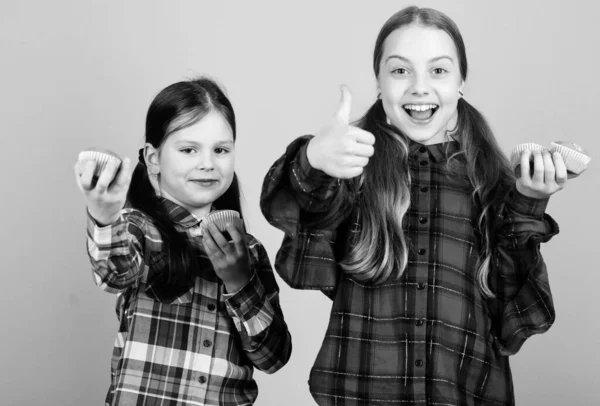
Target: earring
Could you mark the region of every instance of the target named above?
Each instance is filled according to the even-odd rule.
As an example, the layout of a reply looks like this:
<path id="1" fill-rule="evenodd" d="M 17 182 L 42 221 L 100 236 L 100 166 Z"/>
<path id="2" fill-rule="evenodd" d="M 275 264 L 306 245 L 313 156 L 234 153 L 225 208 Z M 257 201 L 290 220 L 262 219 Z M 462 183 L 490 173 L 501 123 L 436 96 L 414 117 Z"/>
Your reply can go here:
<path id="1" fill-rule="evenodd" d="M 381 100 L 381 93 L 380 91 L 377 95 L 377 99 L 380 100 Z"/>
<path id="2" fill-rule="evenodd" d="M 463 97 L 464 95 L 464 94 L 461 88 L 459 88 L 458 91 L 460 97 Z"/>

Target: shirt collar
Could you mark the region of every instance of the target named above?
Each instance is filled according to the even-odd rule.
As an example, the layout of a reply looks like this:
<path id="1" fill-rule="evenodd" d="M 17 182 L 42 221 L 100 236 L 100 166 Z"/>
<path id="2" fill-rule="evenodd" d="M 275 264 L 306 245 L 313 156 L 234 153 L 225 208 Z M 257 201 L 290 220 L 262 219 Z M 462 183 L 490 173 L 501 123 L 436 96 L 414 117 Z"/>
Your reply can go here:
<path id="1" fill-rule="evenodd" d="M 424 147 L 433 161 L 438 163 L 446 161 L 448 158 L 460 150 L 460 143 L 456 140 L 452 140 L 439 143 L 431 145 L 426 145 L 413 141 L 409 139 L 409 156 L 413 156 L 426 151 L 421 150 L 421 148 Z"/>
<path id="2" fill-rule="evenodd" d="M 174 202 L 161 196 L 161 200 L 171 220 L 175 223 L 184 228 L 189 228 L 193 227 L 198 226 L 202 219 L 197 217 L 186 209 Z M 215 209 L 212 207 L 211 211 Z"/>

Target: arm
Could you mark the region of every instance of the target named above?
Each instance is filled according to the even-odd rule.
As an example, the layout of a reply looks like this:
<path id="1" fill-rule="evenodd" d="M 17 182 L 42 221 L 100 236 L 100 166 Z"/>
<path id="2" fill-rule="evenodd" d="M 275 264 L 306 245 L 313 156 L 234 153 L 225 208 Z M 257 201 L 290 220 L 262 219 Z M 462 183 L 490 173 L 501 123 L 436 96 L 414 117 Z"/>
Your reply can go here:
<path id="1" fill-rule="evenodd" d="M 87 227 L 87 246 L 95 283 L 102 289 L 110 293 L 118 293 L 136 284 L 140 278 L 144 267 L 143 253 L 144 249 L 144 238 L 143 226 L 140 218 L 129 210 L 125 209 L 114 223 L 106 226 L 99 226 L 88 212 Z"/>
<path id="2" fill-rule="evenodd" d="M 284 281 L 293 288 L 302 289 L 319 289 L 330 293 L 337 285 L 339 274 L 334 247 L 338 236 L 338 227 L 351 215 L 352 207 L 348 191 L 348 182 L 338 182 L 324 173 L 311 168 L 305 155 L 306 146 L 311 136 L 305 136 L 297 139 L 288 146 L 285 154 L 274 163 L 264 179 L 260 201 L 261 211 L 269 223 L 285 233 L 283 241 L 276 257 L 275 268 Z"/>
<path id="3" fill-rule="evenodd" d="M 549 240 L 558 233 L 558 225 L 545 211 L 549 199 L 537 199 L 524 196 L 514 186 L 507 195 L 500 209 L 497 219 L 497 239 L 490 266 L 489 284 L 497 297 L 490 300 L 490 309 L 492 313 L 495 337 L 495 344 L 499 352 L 504 355 L 511 355 L 516 353 L 530 335 L 543 333 L 549 329 L 554 321 L 555 315 L 546 266 L 540 252 L 540 244 Z"/>
<path id="4" fill-rule="evenodd" d="M 275 372 L 284 366 L 290 358 L 292 346 L 291 337 L 284 319 L 279 302 L 279 291 L 265 248 L 253 238 L 248 247 L 251 253 L 252 275 L 250 281 L 238 291 L 232 294 L 223 294 L 226 299 L 227 311 L 232 318 L 241 338 L 242 346 L 249 360 L 259 369 L 269 374 Z"/>

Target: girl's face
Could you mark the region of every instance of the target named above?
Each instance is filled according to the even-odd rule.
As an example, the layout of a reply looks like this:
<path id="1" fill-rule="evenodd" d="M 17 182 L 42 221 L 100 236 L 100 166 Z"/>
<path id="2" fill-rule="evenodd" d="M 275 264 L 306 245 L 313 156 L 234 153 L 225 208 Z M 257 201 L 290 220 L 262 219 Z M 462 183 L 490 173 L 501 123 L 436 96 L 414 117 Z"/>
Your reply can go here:
<path id="1" fill-rule="evenodd" d="M 233 132 L 229 124 L 220 112 L 213 110 L 199 121 L 194 124 L 174 132 L 169 135 L 155 157 L 158 161 L 159 171 L 159 185 L 162 196 L 172 200 L 192 213 L 199 218 L 209 213 L 212 203 L 228 189 L 232 182 L 234 174 L 235 154 Z"/>
<path id="2" fill-rule="evenodd" d="M 446 130 L 452 130 L 456 121 L 459 88 L 463 85 L 456 48 L 450 36 L 441 30 L 416 24 L 412 24 L 393 31 L 384 42 L 378 77 L 378 85 L 385 112 L 391 124 L 398 128 L 411 140 L 427 145 L 445 141 Z"/>

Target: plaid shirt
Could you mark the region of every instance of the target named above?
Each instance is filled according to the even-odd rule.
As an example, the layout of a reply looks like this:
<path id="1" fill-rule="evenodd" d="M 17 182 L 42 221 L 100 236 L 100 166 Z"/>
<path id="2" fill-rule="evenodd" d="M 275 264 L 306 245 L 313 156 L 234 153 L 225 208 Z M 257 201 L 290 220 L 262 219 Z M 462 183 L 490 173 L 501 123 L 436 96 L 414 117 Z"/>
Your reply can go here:
<path id="1" fill-rule="evenodd" d="M 457 141 L 427 146 L 410 143 L 411 201 L 404 228 L 410 248 L 408 265 L 402 277 L 379 285 L 361 282 L 344 273 L 336 263 L 348 249 L 342 226 L 346 219 L 351 227 L 358 227 L 356 207 L 340 210 L 329 223 L 310 226 L 308 219 L 327 212 L 333 198 L 345 191 L 344 184 L 311 167 L 306 157 L 306 142 L 310 135 L 295 140 L 269 171 L 264 181 L 261 199 L 261 209 L 269 222 L 286 233 L 276 258 L 275 269 L 290 286 L 301 289 L 320 289 L 333 300 L 329 323 L 323 343 L 311 372 L 309 383 L 311 394 L 319 405 L 514 405 L 514 395 L 508 355 L 515 354 L 529 336 L 547 331 L 555 317 L 546 267 L 539 252 L 539 244 L 548 240 L 558 232 L 558 225 L 544 212 L 548 201 L 524 197 L 512 186 L 498 208 L 498 232 L 490 272 L 490 284 L 498 295 L 497 300 L 485 299 L 480 292 L 475 276 L 481 244 L 476 227 L 479 211 L 471 198 L 473 190 L 466 173 L 464 155 L 458 154 L 451 162 L 460 163 L 449 168 L 447 156 L 460 150 Z"/>
<path id="2" fill-rule="evenodd" d="M 291 350 L 291 338 L 279 304 L 278 289 L 267 254 L 262 245 L 249 234 L 247 238 L 253 274 L 249 283 L 234 294 L 225 294 L 222 282 L 218 279 L 206 254 L 199 250 L 202 268 L 189 291 L 172 300 L 162 300 L 155 296 L 151 287 L 152 276 L 167 264 L 160 233 L 147 215 L 137 210 L 126 208 L 117 222 L 105 227 L 98 227 L 92 218 L 88 216 L 88 250 L 96 284 L 105 291 L 118 294 L 116 309 L 120 324 L 114 348 L 111 369 L 111 383 L 106 400 L 106 405 L 252 405 L 257 395 L 257 386 L 253 378 L 253 367 L 269 373 L 277 371 L 288 361 Z M 162 199 L 179 231 L 192 230 L 200 221 L 183 208 L 167 199 Z M 200 247 L 201 237 L 192 237 L 193 244 Z"/>

